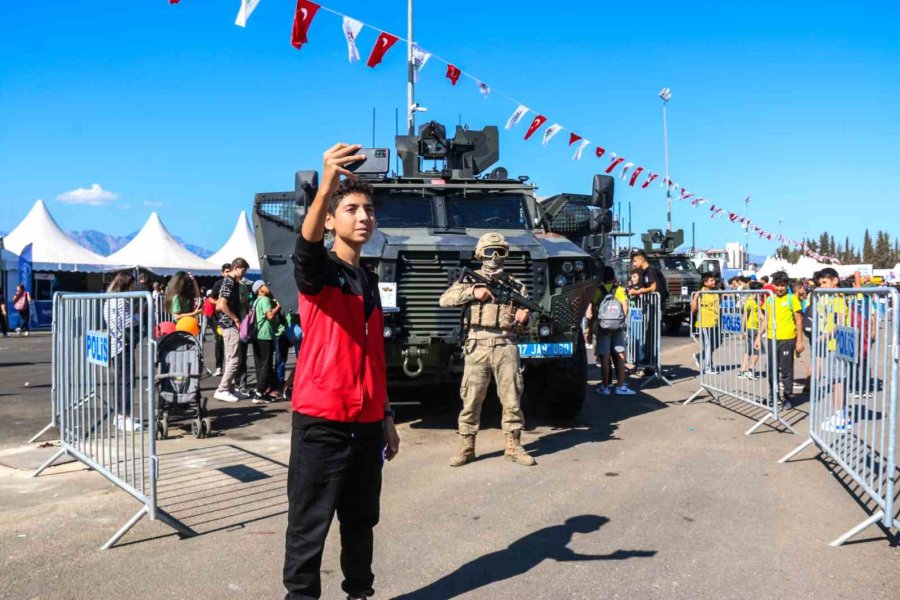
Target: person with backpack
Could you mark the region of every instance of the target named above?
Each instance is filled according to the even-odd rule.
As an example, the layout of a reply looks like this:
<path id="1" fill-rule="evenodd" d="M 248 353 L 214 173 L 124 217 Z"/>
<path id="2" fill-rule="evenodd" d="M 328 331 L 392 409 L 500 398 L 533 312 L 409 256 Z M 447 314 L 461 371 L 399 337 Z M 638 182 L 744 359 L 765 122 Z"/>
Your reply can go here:
<path id="1" fill-rule="evenodd" d="M 602 283 L 598 288 L 588 309 L 588 321 L 592 323 L 595 335 L 595 351 L 602 369 L 602 380 L 597 389 L 601 395 L 632 395 L 636 393 L 625 382 L 625 353 L 626 345 L 625 332 L 628 310 L 628 301 L 624 288 L 618 285 L 614 269 L 605 265 L 602 276 Z M 612 389 L 611 382 L 611 363 L 615 363 L 617 385 Z"/>
<path id="2" fill-rule="evenodd" d="M 20 321 L 19 325 L 16 328 L 17 335 L 21 335 L 23 331 L 25 336 L 29 336 L 30 328 L 30 307 L 32 299 L 29 292 L 26 290 L 24 285 L 20 283 L 17 285 L 13 300 L 13 308 L 17 311 Z"/>
<path id="3" fill-rule="evenodd" d="M 222 332 L 224 347 L 225 366 L 221 380 L 213 397 L 218 400 L 226 402 L 237 402 L 245 397 L 235 393 L 240 359 L 240 339 L 239 328 L 242 316 L 242 306 L 240 282 L 250 265 L 245 259 L 239 257 L 233 261 L 230 275 L 223 280 L 216 307 L 218 315 L 218 325 Z"/>
<path id="4" fill-rule="evenodd" d="M 252 288 L 255 298 L 245 319 L 248 325 L 253 331 L 248 340 L 244 340 L 245 330 L 245 325 L 242 321 L 241 328 L 242 341 L 247 341 L 252 344 L 256 371 L 256 390 L 251 400 L 253 404 L 269 403 L 274 401 L 279 397 L 275 394 L 276 380 L 273 365 L 275 351 L 276 335 L 276 329 L 279 325 L 281 306 L 273 301 L 269 287 L 264 281 L 258 280 L 253 283 Z"/>

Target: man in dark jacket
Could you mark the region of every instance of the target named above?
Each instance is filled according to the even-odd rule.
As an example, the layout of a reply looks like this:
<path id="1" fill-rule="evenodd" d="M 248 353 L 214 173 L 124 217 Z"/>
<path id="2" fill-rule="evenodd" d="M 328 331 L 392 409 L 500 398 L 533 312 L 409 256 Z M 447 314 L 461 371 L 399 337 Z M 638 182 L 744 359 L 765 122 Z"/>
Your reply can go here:
<path id="1" fill-rule="evenodd" d="M 371 187 L 358 181 L 344 166 L 359 160 L 359 145 L 338 144 L 325 152 L 321 184 L 303 222 L 294 253 L 294 271 L 299 293 L 298 307 L 305 334 L 296 368 L 292 402 L 292 431 L 288 486 L 289 510 L 283 578 L 288 600 L 309 600 L 321 597 L 320 567 L 325 540 L 335 511 L 340 521 L 342 588 L 351 600 L 373 596 L 373 530 L 379 519 L 382 463 L 398 454 L 399 442 L 387 396 L 382 313 L 377 276 L 359 265 L 361 249 L 374 233 L 375 221 Z M 323 244 L 326 227 L 334 233 L 333 251 L 328 252 Z"/>

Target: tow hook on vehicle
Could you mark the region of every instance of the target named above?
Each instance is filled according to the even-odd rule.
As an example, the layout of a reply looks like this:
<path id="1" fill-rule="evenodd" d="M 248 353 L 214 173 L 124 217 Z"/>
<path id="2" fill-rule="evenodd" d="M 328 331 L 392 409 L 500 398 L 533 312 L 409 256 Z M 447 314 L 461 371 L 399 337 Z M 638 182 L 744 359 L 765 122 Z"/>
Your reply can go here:
<path id="1" fill-rule="evenodd" d="M 404 359 L 402 366 L 403 371 L 409 378 L 417 378 L 423 373 L 424 367 L 422 357 L 428 353 L 426 349 L 415 346 L 410 346 L 403 349 L 401 353 Z M 415 362 L 415 368 L 410 368 L 410 362 L 411 360 Z"/>

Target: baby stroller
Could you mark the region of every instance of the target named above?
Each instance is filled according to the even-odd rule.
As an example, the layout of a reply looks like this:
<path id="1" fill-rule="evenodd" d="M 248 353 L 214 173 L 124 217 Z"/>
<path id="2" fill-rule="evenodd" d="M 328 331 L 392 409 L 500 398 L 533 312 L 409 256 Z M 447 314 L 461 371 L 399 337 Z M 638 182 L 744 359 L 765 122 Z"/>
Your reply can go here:
<path id="1" fill-rule="evenodd" d="M 207 415 L 206 400 L 200 393 L 200 381 L 203 368 L 202 347 L 199 339 L 184 331 L 174 331 L 157 339 L 155 384 L 157 392 L 157 431 L 159 439 L 167 439 L 170 421 L 191 421 L 191 433 L 198 438 L 207 437 L 211 432 L 211 421 Z"/>

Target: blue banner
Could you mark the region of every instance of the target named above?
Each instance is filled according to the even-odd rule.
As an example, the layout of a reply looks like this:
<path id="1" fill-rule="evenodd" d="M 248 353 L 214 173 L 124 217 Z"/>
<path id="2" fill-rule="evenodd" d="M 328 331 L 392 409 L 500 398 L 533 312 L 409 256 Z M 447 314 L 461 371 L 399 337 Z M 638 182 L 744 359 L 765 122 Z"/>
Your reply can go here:
<path id="1" fill-rule="evenodd" d="M 24 286 L 29 295 L 33 293 L 32 286 L 32 244 L 28 243 L 22 250 L 19 256 L 18 267 L 18 282 Z"/>

